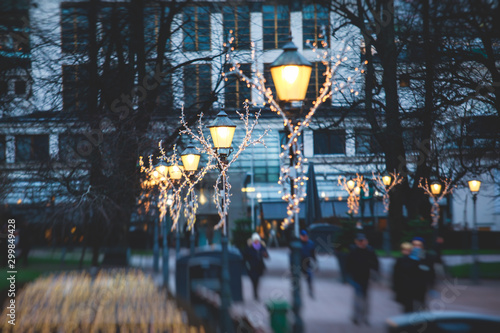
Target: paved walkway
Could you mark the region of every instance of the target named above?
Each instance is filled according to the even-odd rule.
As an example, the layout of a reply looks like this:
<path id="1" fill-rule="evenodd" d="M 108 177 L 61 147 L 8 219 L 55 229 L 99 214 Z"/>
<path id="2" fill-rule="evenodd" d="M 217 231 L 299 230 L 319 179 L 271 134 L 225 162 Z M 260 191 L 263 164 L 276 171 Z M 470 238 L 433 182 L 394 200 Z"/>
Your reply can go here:
<path id="1" fill-rule="evenodd" d="M 393 295 L 389 287 L 387 276 L 391 273 L 394 258 L 380 258 L 382 276 L 379 282 L 372 283 L 370 297 L 371 313 L 370 317 L 371 326 L 356 326 L 351 323 L 350 318 L 352 302 L 352 288 L 340 282 L 338 264 L 336 258 L 329 256 L 319 256 L 319 270 L 316 275 L 314 284 L 316 297 L 312 299 L 308 296 L 305 281 L 302 282 L 302 298 L 303 302 L 302 315 L 307 333 L 326 332 L 385 332 L 385 321 L 388 317 L 400 314 L 401 310 L 398 304 L 393 301 Z M 500 315 L 500 281 L 482 281 L 481 285 L 473 287 L 468 280 L 461 280 L 443 279 L 436 289 L 437 293 L 429 301 L 430 310 L 455 310 L 496 315 Z M 271 299 L 284 299 L 290 301 L 291 289 L 288 271 L 289 260 L 287 249 L 271 249 L 266 272 L 261 282 L 260 290 L 261 302 L 252 300 L 251 283 L 248 277 L 243 277 L 243 292 L 244 302 L 234 304 L 235 310 L 245 312 L 250 320 L 265 327 L 269 327 L 269 315 L 264 304 Z M 152 256 L 132 256 L 132 265 L 152 271 Z M 472 262 L 471 256 L 444 256 L 444 260 L 449 265 L 454 265 Z M 175 293 L 175 251 L 170 251 L 170 287 Z M 500 255 L 480 255 L 479 260 L 485 262 L 500 261 Z M 154 274 L 156 283 L 161 284 L 161 274 Z"/>

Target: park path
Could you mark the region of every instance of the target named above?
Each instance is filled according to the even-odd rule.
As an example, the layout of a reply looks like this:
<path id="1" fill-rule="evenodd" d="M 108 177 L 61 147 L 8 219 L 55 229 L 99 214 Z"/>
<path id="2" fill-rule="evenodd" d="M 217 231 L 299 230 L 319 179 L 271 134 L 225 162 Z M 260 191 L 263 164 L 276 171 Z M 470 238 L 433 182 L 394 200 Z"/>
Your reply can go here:
<path id="1" fill-rule="evenodd" d="M 334 256 L 319 256 L 319 268 L 315 278 L 315 299 L 308 297 L 305 281 L 302 281 L 302 298 L 303 302 L 302 315 L 307 333 L 337 332 L 341 333 L 346 332 L 386 332 L 385 323 L 387 318 L 401 313 L 399 305 L 393 301 L 393 295 L 387 278 L 391 272 L 394 259 L 384 257 L 380 258 L 381 268 L 381 276 L 379 281 L 372 283 L 370 298 L 370 320 L 371 326 L 354 326 L 350 320 L 352 297 L 352 291 L 350 287 L 340 282 L 338 264 Z M 267 269 L 260 285 L 261 301 L 253 301 L 251 283 L 248 277 L 243 276 L 243 292 L 244 302 L 240 302 L 233 305 L 235 311 L 244 312 L 251 321 L 264 327 L 269 327 L 269 315 L 264 305 L 271 299 L 283 299 L 290 302 L 291 289 L 288 271 L 289 260 L 287 249 L 270 249 L 270 258 L 267 262 Z M 478 286 L 471 285 L 468 280 L 442 279 L 436 288 L 437 293 L 429 302 L 431 309 L 448 311 L 452 310 L 463 311 L 495 315 L 500 315 L 500 281 L 485 280 Z M 132 265 L 152 272 L 152 256 L 131 256 Z M 444 260 L 449 266 L 472 262 L 472 256 L 444 256 Z M 175 252 L 170 250 L 170 272 L 169 286 L 175 294 Z M 483 262 L 489 262 L 500 261 L 500 255 L 480 255 L 479 260 Z M 161 285 L 161 274 L 153 274 L 156 282 Z"/>

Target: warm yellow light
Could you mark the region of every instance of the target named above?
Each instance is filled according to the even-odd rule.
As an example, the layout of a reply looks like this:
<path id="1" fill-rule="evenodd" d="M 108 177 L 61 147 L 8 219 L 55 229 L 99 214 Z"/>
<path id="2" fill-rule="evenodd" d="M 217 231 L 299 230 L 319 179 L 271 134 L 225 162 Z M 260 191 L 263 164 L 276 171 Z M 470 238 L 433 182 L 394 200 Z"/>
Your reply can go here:
<path id="1" fill-rule="evenodd" d="M 183 155 L 181 156 L 182 162 L 186 171 L 195 171 L 197 170 L 201 155 L 191 154 L 187 154 L 189 155 Z"/>
<path id="2" fill-rule="evenodd" d="M 347 184 L 347 187 L 349 191 L 352 191 L 354 189 L 355 185 L 355 184 L 354 180 L 350 179 L 351 180 L 348 180 L 346 184 Z"/>
<path id="3" fill-rule="evenodd" d="M 271 67 L 271 73 L 278 97 L 279 100 L 284 101 L 301 101 L 305 98 L 309 82 L 312 69 L 311 67 L 307 66 L 288 65 L 288 66 Z"/>
<path id="4" fill-rule="evenodd" d="M 167 204 L 169 206 L 171 206 L 173 203 L 173 195 L 171 194 L 170 193 L 167 197 L 166 205 Z"/>
<path id="5" fill-rule="evenodd" d="M 217 148 L 230 148 L 233 138 L 236 127 L 230 127 L 222 126 L 220 127 L 211 127 L 210 130 L 213 142 L 214 142 L 214 147 Z"/>
<path id="6" fill-rule="evenodd" d="M 255 192 L 255 187 L 244 187 L 246 188 L 242 188 L 242 192 L 248 192 L 246 193 L 251 192 Z"/>
<path id="7" fill-rule="evenodd" d="M 355 194 L 359 196 L 361 192 L 361 189 L 358 185 L 354 190 Z"/>
<path id="8" fill-rule="evenodd" d="M 480 189 L 481 183 L 481 181 L 477 180 L 470 180 L 469 182 L 468 180 L 468 185 L 471 192 L 472 193 L 478 193 Z"/>
<path id="9" fill-rule="evenodd" d="M 200 189 L 199 203 L 202 205 L 205 205 L 207 203 L 207 199 L 204 193 L 204 190 L 202 189 Z"/>
<path id="10" fill-rule="evenodd" d="M 382 177 L 382 181 L 385 186 L 390 186 L 391 184 L 391 176 L 387 175 Z"/>
<path id="11" fill-rule="evenodd" d="M 175 165 L 171 165 L 173 166 L 169 166 L 169 170 L 170 178 L 174 180 L 178 180 L 182 178 L 182 171 L 184 168 L 183 166 Z"/>
<path id="12" fill-rule="evenodd" d="M 284 66 L 282 69 L 282 76 L 284 80 L 290 84 L 292 84 L 296 81 L 299 74 L 299 70 L 298 66 L 293 65 L 291 66 Z"/>
<path id="13" fill-rule="evenodd" d="M 164 179 L 168 178 L 168 167 L 163 163 L 165 162 L 161 161 L 160 164 L 155 167 L 152 174 L 153 180 L 159 181 L 160 180 L 166 180 Z"/>
<path id="14" fill-rule="evenodd" d="M 433 195 L 439 195 L 441 192 L 442 185 L 440 183 L 436 182 L 435 182 L 433 183 L 432 183 L 430 187 L 431 187 L 431 191 Z"/>

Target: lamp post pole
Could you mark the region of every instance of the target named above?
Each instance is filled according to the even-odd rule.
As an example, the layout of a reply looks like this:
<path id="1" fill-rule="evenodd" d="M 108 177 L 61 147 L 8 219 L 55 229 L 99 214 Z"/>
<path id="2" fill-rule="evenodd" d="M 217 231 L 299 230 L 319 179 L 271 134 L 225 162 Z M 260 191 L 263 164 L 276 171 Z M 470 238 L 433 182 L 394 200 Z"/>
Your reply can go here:
<path id="1" fill-rule="evenodd" d="M 154 226 L 154 236 L 153 257 L 153 270 L 156 274 L 159 270 L 159 229 L 158 225 L 160 221 L 159 216 L 158 219 L 155 219 Z"/>
<path id="2" fill-rule="evenodd" d="M 301 267 L 301 248 L 302 246 L 299 237 L 299 214 L 296 210 L 294 213 L 294 236 L 291 243 L 291 259 L 292 265 L 291 269 L 292 281 L 292 291 L 293 301 L 292 308 L 294 315 L 293 333 L 302 333 L 304 328 L 302 319 L 300 313 L 302 304 L 301 299 L 301 285 L 300 281 Z M 295 144 L 290 149 L 290 166 L 295 172 Z M 294 200 L 295 192 L 293 177 L 290 180 L 290 190 L 291 200 Z"/>
<path id="3" fill-rule="evenodd" d="M 222 187 L 221 191 L 223 216 L 222 217 L 224 221 L 223 226 L 223 233 L 221 239 L 222 259 L 221 286 L 221 316 L 222 332 L 229 333 L 233 331 L 233 327 L 229 311 L 231 300 L 230 277 L 229 271 L 228 248 L 228 236 L 227 217 L 225 214 L 226 201 L 225 203 L 226 179 L 225 175 L 223 173 L 222 180 Z M 226 162 L 226 156 L 222 154 L 221 159 L 222 164 Z M 224 168 L 221 165 L 221 170 Z"/>
<path id="4" fill-rule="evenodd" d="M 193 256 L 195 251 L 195 240 L 196 238 L 194 224 L 191 226 L 190 245 L 190 255 Z M 195 204 L 194 201 L 194 191 L 191 191 L 190 196 L 190 200 L 191 210 L 193 213 Z"/>
<path id="5" fill-rule="evenodd" d="M 163 241 L 162 262 L 163 284 L 163 286 L 167 288 L 168 290 L 169 264 L 169 257 L 168 238 L 168 234 L 170 218 L 169 214 L 165 214 L 167 215 L 164 217 L 163 226 L 164 226 L 163 231 Z"/>
<path id="6" fill-rule="evenodd" d="M 467 183 L 472 194 L 473 206 L 473 219 L 472 238 L 471 247 L 473 258 L 472 272 L 471 277 L 474 284 L 479 284 L 479 265 L 477 256 L 479 247 L 477 225 L 477 196 L 479 192 L 481 185 L 481 181 L 477 180 L 471 180 Z"/>
<path id="7" fill-rule="evenodd" d="M 477 192 L 472 194 L 473 204 L 473 218 L 472 241 L 472 247 L 473 263 L 472 276 L 472 280 L 474 284 L 478 284 L 479 280 L 479 268 L 477 255 L 478 253 L 478 243 L 477 220 Z"/>
<path id="8" fill-rule="evenodd" d="M 225 190 L 227 191 L 226 177 L 228 158 L 232 151 L 231 145 L 236 127 L 236 126 L 229 118 L 222 108 L 214 120 L 208 127 L 210 131 L 216 152 L 219 157 L 219 169 L 222 174 L 222 182 L 219 195 L 222 199 L 221 206 L 222 213 L 221 220 L 223 227 L 221 241 L 221 265 L 221 312 L 220 310 L 221 331 L 225 333 L 231 333 L 234 329 L 229 312 L 231 301 L 230 276 L 229 271 L 228 236 L 228 231 L 226 210 L 227 206 Z"/>
<path id="9" fill-rule="evenodd" d="M 179 258 L 180 254 L 180 231 L 179 224 L 177 224 L 176 231 L 176 257 Z"/>

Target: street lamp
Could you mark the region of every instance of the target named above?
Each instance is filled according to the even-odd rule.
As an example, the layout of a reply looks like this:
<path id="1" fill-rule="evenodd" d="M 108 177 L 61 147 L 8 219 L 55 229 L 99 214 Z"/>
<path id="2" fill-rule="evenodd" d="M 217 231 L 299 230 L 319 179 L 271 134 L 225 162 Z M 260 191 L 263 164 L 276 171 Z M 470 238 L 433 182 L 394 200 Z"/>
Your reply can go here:
<path id="1" fill-rule="evenodd" d="M 472 238 L 472 242 L 471 247 L 473 256 L 472 279 L 473 283 L 477 284 L 479 279 L 479 267 L 478 263 L 477 254 L 479 246 L 478 243 L 477 220 L 477 209 L 476 205 L 477 201 L 477 196 L 479 192 L 481 185 L 481 181 L 477 180 L 469 180 L 468 183 L 469 189 L 472 195 L 473 203 L 473 219 Z"/>
<path id="2" fill-rule="evenodd" d="M 356 182 L 351 178 L 352 179 L 349 179 L 346 183 L 348 191 L 351 192 L 355 189 Z"/>
<path id="3" fill-rule="evenodd" d="M 361 187 L 358 186 L 354 188 L 354 193 L 358 196 L 360 196 L 361 191 Z"/>
<path id="4" fill-rule="evenodd" d="M 181 157 L 185 170 L 188 172 L 188 176 L 192 182 L 193 173 L 197 171 L 201 155 L 196 149 L 191 142 L 186 149 L 182 152 Z M 195 211 L 194 189 L 191 189 L 189 195 L 189 204 L 190 214 L 192 214 L 191 218 L 196 219 Z M 190 248 L 190 253 L 191 257 L 194 253 L 195 247 L 195 240 L 194 219 L 191 223 Z M 190 222 L 188 219 L 188 223 Z"/>
<path id="5" fill-rule="evenodd" d="M 175 180 L 181 180 L 184 168 L 185 167 L 175 164 L 168 167 L 169 171 L 170 179 Z"/>
<path id="6" fill-rule="evenodd" d="M 312 69 L 312 65 L 304 56 L 300 54 L 290 35 L 289 41 L 283 48 L 283 52 L 270 66 L 270 70 L 279 100 L 282 102 L 303 101 L 306 95 L 308 85 Z M 300 284 L 300 270 L 301 264 L 300 259 L 301 244 L 299 238 L 299 216 L 298 211 L 295 211 L 294 222 L 294 238 L 291 243 L 292 255 L 291 265 L 292 281 L 293 310 L 295 318 L 293 332 L 303 332 L 303 323 L 300 314 L 301 303 Z M 295 169 L 296 163 L 296 144 L 290 145 L 290 167 Z M 290 200 L 295 200 L 295 186 L 293 178 L 290 178 Z"/>
<path id="7" fill-rule="evenodd" d="M 207 126 L 210 130 L 211 135 L 213 142 L 218 154 L 225 159 L 231 154 L 232 150 L 231 145 L 236 127 L 236 126 L 229 118 L 225 112 L 221 110 L 211 124 Z"/>
<path id="8" fill-rule="evenodd" d="M 292 41 L 291 35 L 289 41 L 283 48 L 283 52 L 270 66 L 270 70 L 279 100 L 284 102 L 299 101 L 304 100 L 309 82 L 312 69 L 312 64 L 304 56 L 297 52 L 298 48 Z"/>
<path id="9" fill-rule="evenodd" d="M 390 186 L 392 181 L 392 177 L 389 175 L 384 175 L 382 178 L 382 180 L 383 184 L 386 188 Z"/>
<path id="10" fill-rule="evenodd" d="M 181 157 L 182 162 L 186 172 L 193 172 L 197 170 L 201 156 L 201 155 L 196 149 L 192 143 L 190 143 L 186 149 L 182 152 Z"/>
<path id="11" fill-rule="evenodd" d="M 438 196 L 441 192 L 442 186 L 438 181 L 434 181 L 430 186 L 431 191 L 434 196 Z"/>
<path id="12" fill-rule="evenodd" d="M 221 287 L 221 332 L 232 332 L 232 322 L 229 311 L 231 300 L 230 277 L 229 272 L 228 249 L 228 229 L 225 211 L 225 205 L 226 179 L 224 165 L 219 165 L 219 168 L 222 174 L 222 211 L 223 227 L 221 240 L 222 258 Z M 232 150 L 231 145 L 236 126 L 229 118 L 225 112 L 221 110 L 211 124 L 207 126 L 210 130 L 213 143 L 220 160 L 221 164 L 227 164 L 227 157 L 231 154 Z"/>
<path id="13" fill-rule="evenodd" d="M 172 186 L 174 186 L 182 179 L 184 167 L 177 164 L 173 164 L 168 167 L 169 171 L 169 176 L 172 181 Z M 176 222 L 176 256 L 178 257 L 180 253 L 180 235 L 179 226 Z M 179 209 L 181 208 L 176 206 L 181 204 L 178 202 L 173 200 L 171 205 L 168 206 L 172 207 L 170 206 L 175 203 L 174 209 Z"/>
<path id="14" fill-rule="evenodd" d="M 161 159 L 157 164 L 153 170 L 152 174 L 153 182 L 163 182 L 167 181 L 168 177 L 168 167 L 166 163 Z M 153 256 L 153 268 L 154 272 L 158 272 L 159 268 L 159 243 L 158 239 L 159 235 L 158 225 L 161 221 L 156 221 L 153 230 L 154 235 Z"/>

